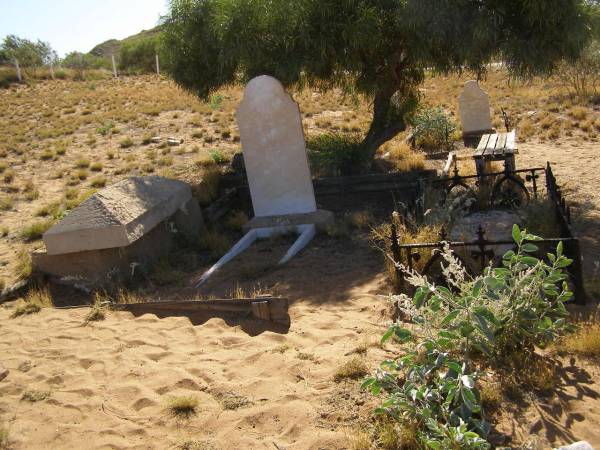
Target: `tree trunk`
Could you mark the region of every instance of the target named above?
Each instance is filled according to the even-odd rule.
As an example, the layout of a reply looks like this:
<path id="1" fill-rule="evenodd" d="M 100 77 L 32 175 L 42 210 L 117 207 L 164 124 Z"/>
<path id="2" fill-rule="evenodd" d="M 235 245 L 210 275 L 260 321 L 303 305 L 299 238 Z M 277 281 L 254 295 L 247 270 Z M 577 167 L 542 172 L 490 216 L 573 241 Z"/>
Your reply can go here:
<path id="1" fill-rule="evenodd" d="M 369 156 L 369 161 L 372 161 L 378 148 L 386 142 L 392 139 L 398 134 L 406 129 L 406 125 L 402 117 L 394 113 L 394 109 L 392 102 L 393 90 L 381 90 L 375 95 L 374 103 L 373 118 L 368 132 L 362 143 L 364 150 Z"/>

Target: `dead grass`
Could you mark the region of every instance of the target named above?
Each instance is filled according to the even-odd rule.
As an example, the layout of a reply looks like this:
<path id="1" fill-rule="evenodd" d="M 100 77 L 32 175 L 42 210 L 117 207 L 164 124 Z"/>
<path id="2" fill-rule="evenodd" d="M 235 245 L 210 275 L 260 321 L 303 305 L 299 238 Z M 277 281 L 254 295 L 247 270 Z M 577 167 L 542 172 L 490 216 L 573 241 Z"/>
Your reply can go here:
<path id="1" fill-rule="evenodd" d="M 416 431 L 419 427 L 406 423 L 401 423 L 384 416 L 376 417 L 369 428 L 355 431 L 349 436 L 350 446 L 351 450 L 370 450 L 374 449 L 389 450 L 416 450 L 421 448 L 418 442 Z"/>
<path id="2" fill-rule="evenodd" d="M 109 295 L 105 292 L 96 292 L 94 296 L 94 301 L 84 321 L 84 324 L 87 324 L 91 322 L 101 321 L 106 318 L 106 310 L 110 307 L 111 299 Z"/>
<path id="3" fill-rule="evenodd" d="M 130 304 L 141 303 L 145 300 L 138 294 L 132 291 L 124 289 L 119 289 L 116 298 L 116 304 Z"/>
<path id="4" fill-rule="evenodd" d="M 263 289 L 259 284 L 255 285 L 248 289 L 243 288 L 241 285 L 237 284 L 235 289 L 231 292 L 230 297 L 233 299 L 255 299 L 261 296 L 268 295 L 268 292 Z"/>
<path id="5" fill-rule="evenodd" d="M 208 251 L 212 259 L 217 259 L 224 255 L 228 251 L 231 246 L 231 240 L 224 234 L 215 229 L 211 230 L 207 230 L 202 233 L 198 241 L 198 246 L 200 250 Z"/>
<path id="6" fill-rule="evenodd" d="M 57 194 L 70 186 L 82 186 L 92 173 L 101 171 L 103 178 L 89 180 L 96 186 L 111 184 L 127 176 L 160 173 L 196 184 L 200 170 L 193 164 L 195 157 L 203 173 L 201 186 L 194 188 L 195 196 L 206 206 L 219 194 L 220 165 L 239 149 L 239 133 L 232 115 L 242 96 L 242 88 L 236 87 L 222 91 L 222 101 L 216 109 L 179 89 L 173 83 L 150 76 L 126 77 L 115 80 L 101 72 L 94 79 L 93 89 L 87 82 L 73 82 L 69 70 L 66 79 L 45 81 L 13 89 L 0 90 L 0 182 L 3 188 L 2 199 L 10 198 L 8 207 L 18 224 L 29 224 L 41 205 L 62 201 L 65 211 L 77 205 L 73 198 L 68 206 Z M 499 118 L 498 106 L 500 102 L 517 123 L 520 139 L 561 139 L 567 136 L 577 139 L 595 140 L 600 129 L 600 112 L 568 96 L 567 90 L 554 79 L 535 79 L 528 83 L 510 82 L 506 73 L 492 70 L 481 86 L 491 95 L 495 123 Z M 304 117 L 303 122 L 308 138 L 334 129 L 344 132 L 363 133 L 368 129 L 371 105 L 367 100 L 344 98 L 339 92 L 315 93 L 307 89 L 294 93 Z M 426 79 L 423 88 L 423 102 L 434 106 L 443 105 L 456 117 L 458 112 L 457 98 L 464 82 L 473 76 L 466 74 L 462 76 L 439 76 Z M 423 155 L 414 152 L 399 138 L 386 147 L 396 170 L 415 170 L 423 167 Z M 158 153 L 168 149 L 165 144 L 154 144 L 149 140 L 156 135 L 180 137 L 193 144 L 193 154 L 183 146 L 150 161 L 144 156 L 147 149 Z M 34 178 L 39 191 L 39 203 L 32 208 L 26 203 L 36 196 L 35 189 L 22 194 L 12 182 Z M 11 260 L 8 265 L 0 267 L 0 276 L 7 276 L 15 271 L 16 260 Z M 0 242 L 3 251 L 8 249 L 8 242 Z M 343 235 L 346 230 L 337 230 L 332 234 Z M 74 109 L 75 113 L 61 114 Z"/>
<path id="7" fill-rule="evenodd" d="M 43 234 L 48 230 L 54 225 L 54 220 L 48 220 L 38 221 L 25 226 L 19 233 L 20 238 L 25 241 L 31 241 L 41 239 Z"/>
<path id="8" fill-rule="evenodd" d="M 31 256 L 27 248 L 21 248 L 17 253 L 16 258 L 16 262 L 14 270 L 15 275 L 18 280 L 23 280 L 27 279 L 31 276 L 32 270 L 32 263 Z"/>
<path id="9" fill-rule="evenodd" d="M 600 356 L 600 323 L 596 321 L 581 323 L 577 330 L 572 334 L 566 337 L 559 345 L 561 351 L 563 351 L 588 357 L 596 357 Z"/>
<path id="10" fill-rule="evenodd" d="M 11 317 L 15 318 L 20 316 L 33 314 L 39 312 L 42 308 L 53 307 L 53 301 L 48 288 L 34 288 L 29 291 L 24 298 L 17 301 L 16 305 Z"/>
<path id="11" fill-rule="evenodd" d="M 22 395 L 20 399 L 28 402 L 33 403 L 39 402 L 45 400 L 50 397 L 51 394 L 50 391 L 32 390 L 26 390 Z"/>
<path id="12" fill-rule="evenodd" d="M 172 397 L 168 398 L 165 404 L 164 411 L 169 417 L 180 420 L 189 419 L 197 414 L 197 410 L 200 403 L 197 397 L 193 396 L 181 396 L 179 397 Z"/>
<path id="13" fill-rule="evenodd" d="M 368 374 L 368 367 L 366 363 L 361 357 L 355 357 L 343 363 L 337 370 L 333 377 L 335 382 L 340 382 L 348 379 L 353 380 L 357 380 L 362 378 Z"/>
<path id="14" fill-rule="evenodd" d="M 0 427 L 0 450 L 9 450 L 12 448 L 11 445 L 10 432 L 7 426 L 3 425 L 1 426 Z"/>
<path id="15" fill-rule="evenodd" d="M 235 210 L 229 213 L 225 218 L 223 224 L 226 228 L 232 231 L 242 231 L 244 225 L 248 222 L 248 217 L 243 211 Z"/>

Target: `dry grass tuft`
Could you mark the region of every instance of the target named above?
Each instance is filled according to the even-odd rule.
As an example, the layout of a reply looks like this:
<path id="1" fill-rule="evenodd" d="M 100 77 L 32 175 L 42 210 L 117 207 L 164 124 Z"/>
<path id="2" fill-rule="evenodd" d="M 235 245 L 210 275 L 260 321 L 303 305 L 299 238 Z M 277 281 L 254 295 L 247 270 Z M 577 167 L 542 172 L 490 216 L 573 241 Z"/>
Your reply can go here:
<path id="1" fill-rule="evenodd" d="M 358 357 L 354 357 L 341 365 L 337 370 L 333 378 L 335 382 L 340 382 L 347 379 L 357 380 L 367 375 L 368 373 L 368 368 L 365 362 L 362 358 Z"/>
<path id="2" fill-rule="evenodd" d="M 588 357 L 595 357 L 600 356 L 600 322 L 585 322 L 578 328 L 576 332 L 566 337 L 560 346 L 561 350 L 571 353 L 577 354 Z"/>
<path id="3" fill-rule="evenodd" d="M 29 252 L 26 248 L 21 248 L 17 253 L 16 259 L 15 274 L 19 280 L 23 280 L 28 279 L 31 275 L 33 269 L 32 264 L 31 256 Z"/>
<path id="4" fill-rule="evenodd" d="M 50 391 L 30 390 L 23 392 L 21 399 L 29 402 L 34 403 L 45 400 L 45 399 L 49 398 L 51 394 Z"/>
<path id="5" fill-rule="evenodd" d="M 176 419 L 189 419 L 197 414 L 197 409 L 200 403 L 197 397 L 193 396 L 182 396 L 178 397 L 170 397 L 166 402 L 164 412 L 169 416 Z"/>
<path id="6" fill-rule="evenodd" d="M 11 317 L 14 318 L 24 315 L 33 314 L 39 312 L 42 308 L 51 307 L 53 306 L 53 301 L 48 288 L 43 288 L 37 289 L 31 289 L 27 294 L 25 298 L 18 301 Z"/>
<path id="7" fill-rule="evenodd" d="M 11 447 L 10 433 L 8 427 L 7 427 L 3 425 L 1 426 L 0 427 L 0 450 L 9 450 L 13 447 Z"/>
<path id="8" fill-rule="evenodd" d="M 141 303 L 145 301 L 141 296 L 134 292 L 127 290 L 123 289 L 119 289 L 116 300 L 116 304 L 132 304 Z"/>
<path id="9" fill-rule="evenodd" d="M 202 250 L 208 251 L 212 259 L 218 259 L 228 251 L 231 246 L 230 239 L 224 234 L 216 230 L 205 230 L 200 237 L 198 241 L 198 247 Z"/>
<path id="10" fill-rule="evenodd" d="M 237 231 L 242 231 L 244 225 L 248 222 L 248 217 L 243 211 L 235 210 L 229 213 L 225 218 L 223 224 L 228 230 Z"/>
<path id="11" fill-rule="evenodd" d="M 91 307 L 90 310 L 86 316 L 84 323 L 87 324 L 91 322 L 100 321 L 104 320 L 106 316 L 105 311 L 109 307 L 111 303 L 111 299 L 106 292 L 96 292 L 95 295 L 94 302 Z"/>
<path id="12" fill-rule="evenodd" d="M 31 241 L 41 239 L 43 234 L 48 230 L 54 225 L 54 220 L 49 219 L 49 220 L 38 221 L 30 224 L 22 229 L 19 234 L 20 238 L 25 241 Z"/>
<path id="13" fill-rule="evenodd" d="M 348 220 L 352 226 L 360 230 L 368 229 L 372 226 L 375 221 L 372 213 L 366 209 L 362 211 L 357 211 L 352 213 L 348 215 Z"/>

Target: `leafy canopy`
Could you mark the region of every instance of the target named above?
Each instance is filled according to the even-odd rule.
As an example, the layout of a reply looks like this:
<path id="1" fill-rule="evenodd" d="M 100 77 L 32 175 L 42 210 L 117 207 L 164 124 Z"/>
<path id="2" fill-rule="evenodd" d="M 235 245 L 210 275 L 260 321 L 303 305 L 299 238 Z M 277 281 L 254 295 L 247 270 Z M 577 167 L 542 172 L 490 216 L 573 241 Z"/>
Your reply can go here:
<path id="1" fill-rule="evenodd" d="M 177 83 L 204 98 L 223 85 L 243 83 L 260 74 L 271 74 L 286 85 L 297 84 L 326 89 L 337 87 L 347 92 L 365 95 L 374 101 L 373 122 L 364 143 L 372 150 L 405 128 L 405 116 L 418 106 L 418 88 L 428 69 L 448 73 L 467 69 L 480 73 L 485 72 L 485 64 L 495 57 L 501 57 L 513 75 L 522 76 L 549 73 L 561 59 L 576 59 L 591 34 L 589 2 L 585 0 L 171 0 L 169 13 L 164 19 L 164 42 L 170 61 L 170 72 Z"/>
<path id="2" fill-rule="evenodd" d="M 172 0 L 169 15 L 165 18 L 166 44 L 174 61 L 173 74 L 177 81 L 204 97 L 221 85 L 249 79 L 260 74 L 269 73 L 287 84 L 304 81 L 323 87 L 340 86 L 373 95 L 384 86 L 420 80 L 426 67 L 446 72 L 466 68 L 481 71 L 493 56 L 501 56 L 518 76 L 549 72 L 560 59 L 577 57 L 589 33 L 583 0 L 573 0 L 267 0 Z"/>
<path id="3" fill-rule="evenodd" d="M 7 35 L 0 46 L 0 60 L 4 59 L 7 61 L 17 59 L 22 67 L 35 67 L 44 65 L 57 60 L 57 54 L 51 47 L 49 43 L 39 40 L 35 42 L 13 35 Z"/>

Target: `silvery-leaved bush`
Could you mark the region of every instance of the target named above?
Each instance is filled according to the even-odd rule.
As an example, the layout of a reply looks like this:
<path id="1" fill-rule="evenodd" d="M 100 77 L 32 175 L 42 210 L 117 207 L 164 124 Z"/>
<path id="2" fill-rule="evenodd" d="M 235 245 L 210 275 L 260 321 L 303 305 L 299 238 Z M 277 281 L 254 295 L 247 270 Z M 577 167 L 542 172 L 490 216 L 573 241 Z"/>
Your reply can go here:
<path id="1" fill-rule="evenodd" d="M 513 353 L 532 353 L 536 346 L 544 346 L 555 339 L 570 327 L 566 320 L 568 315 L 564 303 L 572 297 L 564 270 L 572 261 L 563 255 L 563 245 L 559 243 L 554 254 L 546 254 L 547 262 L 532 255 L 540 252 L 534 242 L 542 240 L 515 225 L 512 233 L 517 249 L 504 254 L 502 268 L 487 267 L 480 276 L 471 277 L 447 246 L 442 252 L 445 286 L 433 284 L 425 277 L 404 268 L 407 280 L 417 289 L 412 299 L 403 294 L 391 297 L 411 325 L 397 321 L 390 326 L 382 338 L 382 343 L 391 340 L 404 345 L 406 351 L 396 358 L 383 361 L 375 374 L 364 381 L 362 387 L 384 398 L 377 412 L 418 427 L 418 440 L 427 449 L 487 449 L 491 447 L 486 439 L 490 429 L 481 404 L 477 383 L 481 375 L 475 368 L 473 358 L 490 367 L 496 362 Z"/>

